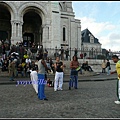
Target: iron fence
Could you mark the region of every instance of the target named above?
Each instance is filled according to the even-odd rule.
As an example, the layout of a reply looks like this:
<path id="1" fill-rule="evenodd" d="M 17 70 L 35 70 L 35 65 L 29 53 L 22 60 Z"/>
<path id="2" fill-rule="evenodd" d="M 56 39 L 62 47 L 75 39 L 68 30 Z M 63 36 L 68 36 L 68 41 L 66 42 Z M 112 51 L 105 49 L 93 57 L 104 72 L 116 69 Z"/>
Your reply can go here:
<path id="1" fill-rule="evenodd" d="M 101 52 L 103 51 L 98 51 L 93 49 L 89 50 L 79 50 L 78 48 L 77 53 L 78 60 L 79 59 L 111 59 L 112 55 L 112 52 L 108 54 L 107 52 L 105 53 Z M 48 52 L 48 56 L 54 58 L 52 57 L 56 58 L 54 57 L 59 56 L 61 57 L 61 49 L 54 48 L 56 49 L 52 48 L 47 48 Z M 69 51 L 69 56 L 68 56 L 71 61 L 73 55 L 75 55 L 75 49 L 70 48 L 68 49 Z M 63 53 L 64 59 L 65 61 L 66 58 L 66 51 L 65 49 Z"/>

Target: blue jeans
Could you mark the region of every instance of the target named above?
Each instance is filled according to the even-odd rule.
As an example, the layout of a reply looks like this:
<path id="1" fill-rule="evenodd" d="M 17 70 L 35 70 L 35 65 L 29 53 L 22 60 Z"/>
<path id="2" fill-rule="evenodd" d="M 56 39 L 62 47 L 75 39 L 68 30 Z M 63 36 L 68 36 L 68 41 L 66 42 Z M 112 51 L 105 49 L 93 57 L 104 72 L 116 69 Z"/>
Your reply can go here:
<path id="1" fill-rule="evenodd" d="M 14 73 L 10 73 L 10 78 L 9 79 L 10 81 L 14 80 Z"/>
<path id="2" fill-rule="evenodd" d="M 73 87 L 74 84 L 74 88 L 78 88 L 78 71 L 74 70 L 71 70 L 70 79 L 69 83 L 69 87 Z"/>
<path id="3" fill-rule="evenodd" d="M 110 70 L 108 65 L 107 70 L 107 75 L 110 75 Z"/>
<path id="4" fill-rule="evenodd" d="M 19 73 L 20 75 L 21 73 L 22 78 L 24 76 L 24 72 L 22 71 L 17 71 L 16 74 L 17 77 Z"/>
<path id="5" fill-rule="evenodd" d="M 45 79 L 44 81 L 45 77 L 45 75 L 43 74 L 38 74 L 38 98 L 41 100 L 45 99 L 46 97 L 44 92 L 45 88 L 45 82 L 44 84 Z"/>

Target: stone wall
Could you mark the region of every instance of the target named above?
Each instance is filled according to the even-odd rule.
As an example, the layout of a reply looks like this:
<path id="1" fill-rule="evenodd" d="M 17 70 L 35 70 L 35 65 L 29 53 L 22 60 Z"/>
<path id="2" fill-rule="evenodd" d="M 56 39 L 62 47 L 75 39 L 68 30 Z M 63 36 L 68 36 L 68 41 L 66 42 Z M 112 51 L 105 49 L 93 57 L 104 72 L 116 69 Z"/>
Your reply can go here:
<path id="1" fill-rule="evenodd" d="M 82 60 L 84 59 L 79 59 L 79 62 L 81 66 L 84 61 L 88 61 L 89 64 L 92 68 L 94 72 L 102 72 L 102 70 L 101 65 L 103 60 L 98 60 L 88 59 Z M 65 73 L 69 73 L 70 71 L 70 61 L 62 61 L 64 62 L 66 66 Z M 114 64 L 112 60 L 110 60 L 111 66 L 111 72 L 113 70 L 114 72 L 115 68 L 115 62 Z"/>

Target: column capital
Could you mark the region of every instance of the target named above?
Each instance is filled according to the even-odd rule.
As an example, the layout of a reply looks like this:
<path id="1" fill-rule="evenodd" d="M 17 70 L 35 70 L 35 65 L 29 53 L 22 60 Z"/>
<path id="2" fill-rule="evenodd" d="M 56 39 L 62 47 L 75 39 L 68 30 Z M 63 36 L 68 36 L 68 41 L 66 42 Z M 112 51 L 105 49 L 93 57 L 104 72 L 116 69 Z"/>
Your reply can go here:
<path id="1" fill-rule="evenodd" d="M 47 28 L 51 25 L 47 24 L 42 24 L 41 27 L 43 28 Z"/>
<path id="2" fill-rule="evenodd" d="M 23 25 L 23 22 L 21 21 L 15 20 L 11 20 L 11 24 L 18 24 Z"/>

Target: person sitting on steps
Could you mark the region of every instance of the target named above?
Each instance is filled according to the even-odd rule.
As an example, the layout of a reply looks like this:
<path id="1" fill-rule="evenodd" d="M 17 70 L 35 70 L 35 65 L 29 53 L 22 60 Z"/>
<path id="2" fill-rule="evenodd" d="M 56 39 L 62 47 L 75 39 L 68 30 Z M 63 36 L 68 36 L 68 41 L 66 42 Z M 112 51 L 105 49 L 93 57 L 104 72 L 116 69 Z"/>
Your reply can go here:
<path id="1" fill-rule="evenodd" d="M 93 71 L 90 65 L 88 65 L 88 61 L 87 61 L 83 63 L 81 68 L 86 71 L 88 71 L 93 72 Z"/>

